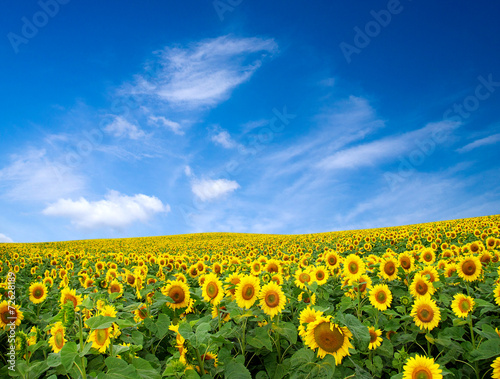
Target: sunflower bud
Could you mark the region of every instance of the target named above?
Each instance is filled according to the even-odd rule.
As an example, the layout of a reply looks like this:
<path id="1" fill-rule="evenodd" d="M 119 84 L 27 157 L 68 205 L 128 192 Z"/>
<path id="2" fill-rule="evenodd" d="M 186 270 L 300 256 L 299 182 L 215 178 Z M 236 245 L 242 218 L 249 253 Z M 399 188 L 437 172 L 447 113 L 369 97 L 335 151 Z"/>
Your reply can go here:
<path id="1" fill-rule="evenodd" d="M 70 302 L 66 302 L 68 303 L 65 303 L 61 311 L 61 321 L 64 327 L 67 328 L 71 327 L 74 324 L 75 320 L 75 311 L 72 303 Z"/>

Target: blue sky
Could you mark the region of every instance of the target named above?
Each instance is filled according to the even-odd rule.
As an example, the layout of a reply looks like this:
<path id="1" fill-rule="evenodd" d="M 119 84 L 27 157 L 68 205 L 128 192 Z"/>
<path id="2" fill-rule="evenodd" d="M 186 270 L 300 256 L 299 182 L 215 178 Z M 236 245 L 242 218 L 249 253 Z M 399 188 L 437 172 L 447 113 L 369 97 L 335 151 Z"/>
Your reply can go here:
<path id="1" fill-rule="evenodd" d="M 150 1 L 145 3 L 54 0 L 21 2 L 7 0 L 0 18 L 0 86 L 0 242 L 26 242 L 163 235 L 197 232 L 305 233 L 399 225 L 500 213 L 500 203 L 500 64 L 500 25 L 497 19 L 500 7 L 496 2 L 416 1 L 331 2 L 222 0 L 212 1 Z"/>

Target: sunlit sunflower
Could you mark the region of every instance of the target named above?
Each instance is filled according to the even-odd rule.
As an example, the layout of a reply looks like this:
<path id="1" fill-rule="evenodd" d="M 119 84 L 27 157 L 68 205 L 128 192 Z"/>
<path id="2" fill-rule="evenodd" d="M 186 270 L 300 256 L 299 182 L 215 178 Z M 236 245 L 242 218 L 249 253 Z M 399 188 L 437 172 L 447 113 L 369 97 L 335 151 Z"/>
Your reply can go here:
<path id="1" fill-rule="evenodd" d="M 347 327 L 341 327 L 336 324 L 331 323 L 331 316 L 319 316 L 316 320 L 308 324 L 306 332 L 305 345 L 314 350 L 318 347 L 317 355 L 319 358 L 323 358 L 328 354 L 332 355 L 335 359 L 337 365 L 341 364 L 343 357 L 350 355 L 349 348 L 354 348 L 350 342 L 352 334 Z"/>
<path id="2" fill-rule="evenodd" d="M 365 265 L 362 259 L 358 256 L 354 254 L 350 254 L 343 262 L 343 270 L 344 276 L 350 279 L 355 280 L 359 279 L 360 276 L 365 273 Z"/>
<path id="3" fill-rule="evenodd" d="M 56 322 L 52 328 L 50 330 L 51 337 L 50 337 L 48 342 L 50 346 L 51 346 L 54 353 L 58 353 L 63 347 L 66 341 L 65 336 L 65 329 L 62 324 L 61 322 Z"/>
<path id="4" fill-rule="evenodd" d="M 66 287 L 61 291 L 60 304 L 63 305 L 68 301 L 72 303 L 75 310 L 82 302 L 82 298 L 81 295 L 77 295 L 75 289 L 71 289 L 68 287 Z"/>
<path id="5" fill-rule="evenodd" d="M 432 283 L 427 279 L 427 276 L 423 276 L 419 274 L 416 274 L 410 286 L 410 291 L 411 295 L 417 298 L 428 295 L 433 295 L 436 290 Z"/>
<path id="6" fill-rule="evenodd" d="M 459 262 L 457 266 L 457 270 L 458 274 L 462 279 L 470 282 L 474 281 L 478 279 L 482 272 L 482 266 L 478 257 L 474 256 L 464 256 Z"/>
<path id="7" fill-rule="evenodd" d="M 436 255 L 434 249 L 430 248 L 424 248 L 419 252 L 420 256 L 420 261 L 426 265 L 431 265 L 435 262 L 436 258 Z"/>
<path id="8" fill-rule="evenodd" d="M 332 270 L 333 270 L 340 266 L 340 259 L 339 255 L 335 252 L 330 251 L 326 253 L 324 257 L 324 261 L 331 271 Z"/>
<path id="9" fill-rule="evenodd" d="M 280 286 L 275 283 L 271 281 L 262 287 L 259 296 L 260 302 L 260 306 L 264 312 L 271 317 L 273 317 L 278 314 L 282 312 L 285 306 L 286 302 L 286 298 Z"/>
<path id="10" fill-rule="evenodd" d="M 439 275 L 437 271 L 434 267 L 435 266 L 426 266 L 426 267 L 419 271 L 418 273 L 423 276 L 428 276 L 429 281 L 432 283 L 436 282 L 434 281 L 439 281 Z"/>
<path id="11" fill-rule="evenodd" d="M 378 284 L 373 287 L 370 291 L 369 299 L 371 304 L 377 309 L 381 311 L 385 310 L 389 307 L 392 301 L 392 294 L 389 288 L 386 284 Z"/>
<path id="12" fill-rule="evenodd" d="M 110 283 L 107 290 L 109 294 L 115 293 L 120 294 L 116 297 L 118 298 L 119 296 L 120 298 L 123 293 L 123 286 L 117 279 L 113 279 Z"/>
<path id="13" fill-rule="evenodd" d="M 329 274 L 327 269 L 323 266 L 318 266 L 312 270 L 312 274 L 314 279 L 317 283 L 318 285 L 322 285 L 326 283 L 329 277 Z"/>
<path id="14" fill-rule="evenodd" d="M 305 337 L 307 333 L 306 331 L 307 327 L 307 325 L 317 320 L 318 318 L 319 317 L 323 315 L 323 312 L 315 310 L 310 306 L 307 307 L 300 312 L 299 319 L 299 323 L 298 332 L 301 337 Z"/>
<path id="15" fill-rule="evenodd" d="M 387 280 L 391 281 L 397 279 L 398 275 L 397 274 L 398 262 L 396 259 L 392 258 L 384 258 L 380 263 L 380 277 Z"/>
<path id="16" fill-rule="evenodd" d="M 236 301 L 239 307 L 249 309 L 255 302 L 259 294 L 260 288 L 259 278 L 249 275 L 243 276 L 236 287 L 235 294 Z"/>
<path id="17" fill-rule="evenodd" d="M 444 271 L 444 275 L 446 278 L 450 278 L 453 274 L 453 273 L 457 272 L 457 266 L 455 263 L 451 262 L 446 265 Z"/>
<path id="18" fill-rule="evenodd" d="M 210 302 L 213 306 L 217 306 L 224 297 L 224 293 L 222 283 L 218 278 L 216 274 L 211 273 L 205 276 L 205 280 L 202 287 L 202 295 L 206 302 Z"/>
<path id="19" fill-rule="evenodd" d="M 47 297 L 47 289 L 44 283 L 42 282 L 38 282 L 30 285 L 29 290 L 29 299 L 32 303 L 37 304 L 42 303 Z"/>
<path id="20" fill-rule="evenodd" d="M 147 307 L 144 303 L 140 306 L 134 311 L 133 312 L 135 316 L 134 317 L 134 322 L 135 320 L 138 324 L 139 323 L 145 320 L 148 316 L 149 315 Z"/>
<path id="21" fill-rule="evenodd" d="M 500 307 L 500 283 L 498 283 L 495 287 L 493 291 L 495 299 L 495 301 Z"/>
<path id="22" fill-rule="evenodd" d="M 451 307 L 456 316 L 462 318 L 467 318 L 468 315 L 472 310 L 475 304 L 474 299 L 471 297 L 461 294 L 456 294 L 452 302 Z"/>
<path id="23" fill-rule="evenodd" d="M 92 331 L 89 337 L 89 342 L 92 342 L 92 348 L 93 348 L 97 349 L 100 353 L 104 353 L 109 345 L 110 345 L 111 339 L 111 335 L 110 334 L 112 327 L 107 327 L 109 328 L 100 329 L 96 329 Z"/>
<path id="24" fill-rule="evenodd" d="M 369 328 L 370 339 L 369 348 L 370 350 L 375 349 L 380 346 L 383 340 L 381 337 L 382 333 L 382 331 L 378 329 L 377 330 L 372 326 L 370 327 Z"/>
<path id="25" fill-rule="evenodd" d="M 500 357 L 497 357 L 493 362 L 491 365 L 491 366 L 493 369 L 492 375 L 492 379 L 500 379 Z"/>
<path id="26" fill-rule="evenodd" d="M 173 309 L 178 309 L 186 307 L 189 305 L 190 298 L 190 294 L 189 287 L 182 281 L 177 280 L 168 282 L 166 286 L 161 289 L 161 292 L 166 296 L 171 298 L 172 302 L 167 302 L 168 306 Z"/>
<path id="27" fill-rule="evenodd" d="M 48 287 L 52 287 L 53 283 L 53 281 L 52 277 L 48 276 L 43 279 L 43 283 Z"/>
<path id="28" fill-rule="evenodd" d="M 117 313 L 117 312 L 114 306 L 110 305 L 104 305 L 100 310 L 100 315 L 104 316 L 115 317 L 116 317 Z"/>
<path id="29" fill-rule="evenodd" d="M 0 328 L 6 329 L 7 325 L 11 324 L 12 321 L 15 321 L 15 326 L 19 326 L 24 318 L 23 312 L 20 309 L 20 305 L 9 305 L 9 301 L 4 301 L 0 303 Z"/>
<path id="30" fill-rule="evenodd" d="M 435 328 L 439 323 L 440 319 L 440 311 L 436 304 L 436 302 L 430 298 L 429 294 L 428 296 L 417 298 L 412 308 L 411 315 L 413 318 L 416 325 L 422 329 L 428 329 L 429 331 Z"/>
<path id="31" fill-rule="evenodd" d="M 268 260 L 265 266 L 265 270 L 270 273 L 272 273 L 270 274 L 279 273 L 280 269 L 280 264 L 278 260 L 274 259 L 269 259 L 271 260 Z"/>
<path id="32" fill-rule="evenodd" d="M 226 288 L 226 292 L 233 300 L 235 297 L 235 289 L 237 284 L 240 283 L 241 279 L 241 275 L 237 273 L 232 273 L 227 277 L 225 282 L 227 283 Z"/>
<path id="33" fill-rule="evenodd" d="M 306 292 L 302 292 L 298 295 L 297 299 L 299 302 L 303 302 L 305 304 L 309 304 L 313 305 L 316 304 L 316 294 L 314 293 L 311 295 L 310 295 Z"/>
<path id="34" fill-rule="evenodd" d="M 442 379 L 441 370 L 439 364 L 435 363 L 434 359 L 418 355 L 415 356 L 408 359 L 404 367 L 403 379 Z"/>
<path id="35" fill-rule="evenodd" d="M 295 273 L 295 282 L 294 282 L 297 287 L 302 289 L 306 289 L 306 284 L 311 284 L 314 279 L 312 275 L 312 274 L 311 270 L 306 268 L 307 269 L 298 269 Z"/>

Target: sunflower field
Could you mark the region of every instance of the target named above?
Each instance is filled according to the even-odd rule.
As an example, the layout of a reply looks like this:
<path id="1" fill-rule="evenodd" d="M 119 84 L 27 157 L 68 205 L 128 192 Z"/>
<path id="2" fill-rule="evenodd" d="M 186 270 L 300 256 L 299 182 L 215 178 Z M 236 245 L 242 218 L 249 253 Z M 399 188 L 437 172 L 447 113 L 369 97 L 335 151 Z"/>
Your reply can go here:
<path id="1" fill-rule="evenodd" d="M 0 378 L 153 378 L 225 378 L 236 379 L 361 378 L 423 379 L 438 378 L 500 378 L 500 215 L 398 227 L 302 235 L 271 235 L 216 233 L 144 238 L 28 244 L 0 244 Z"/>

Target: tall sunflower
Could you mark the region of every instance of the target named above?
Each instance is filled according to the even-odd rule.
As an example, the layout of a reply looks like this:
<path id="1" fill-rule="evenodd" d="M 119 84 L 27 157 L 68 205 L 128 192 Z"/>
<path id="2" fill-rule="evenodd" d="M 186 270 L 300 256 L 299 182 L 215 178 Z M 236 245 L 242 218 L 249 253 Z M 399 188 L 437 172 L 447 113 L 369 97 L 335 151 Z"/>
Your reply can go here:
<path id="1" fill-rule="evenodd" d="M 371 326 L 372 327 L 369 327 L 370 340 L 369 347 L 370 350 L 375 349 L 381 345 L 382 341 L 383 341 L 381 337 L 382 333 L 382 331 Z"/>
<path id="2" fill-rule="evenodd" d="M 65 336 L 65 329 L 61 322 L 56 322 L 52 328 L 50 330 L 51 337 L 50 337 L 48 342 L 51 347 L 52 347 L 53 352 L 57 354 L 63 347 L 66 341 Z"/>
<path id="3" fill-rule="evenodd" d="M 42 282 L 37 282 L 32 284 L 31 284 L 29 288 L 29 299 L 32 303 L 37 304 L 42 303 L 47 297 L 47 289 L 44 283 Z"/>
<path id="4" fill-rule="evenodd" d="M 428 295 L 433 295 L 436 291 L 432 283 L 428 280 L 426 276 L 423 276 L 419 274 L 416 274 L 410 286 L 410 291 L 411 295 L 417 298 Z"/>
<path id="5" fill-rule="evenodd" d="M 350 254 L 344 261 L 343 272 L 345 277 L 350 279 L 355 280 L 359 279 L 361 275 L 363 275 L 366 269 L 365 264 L 362 259 L 358 256 L 354 254 Z"/>
<path id="6" fill-rule="evenodd" d="M 20 311 L 20 305 L 9 305 L 8 301 L 4 301 L 0 303 L 0 328 L 5 328 L 13 321 L 15 321 L 15 326 L 19 326 L 24 318 L 23 312 Z"/>
<path id="7" fill-rule="evenodd" d="M 473 310 L 475 303 L 473 298 L 462 294 L 456 294 L 452 302 L 451 307 L 456 316 L 462 318 L 467 318 L 468 314 Z"/>
<path id="8" fill-rule="evenodd" d="M 329 274 L 327 269 L 323 266 L 318 266 L 312 270 L 314 280 L 316 281 L 318 285 L 322 285 L 326 283 L 329 277 Z"/>
<path id="9" fill-rule="evenodd" d="M 380 264 L 380 277 L 387 280 L 391 281 L 397 279 L 398 275 L 397 271 L 398 267 L 398 261 L 393 258 L 390 257 L 383 259 Z"/>
<path id="10" fill-rule="evenodd" d="M 282 312 L 285 306 L 286 302 L 286 298 L 280 286 L 272 281 L 267 284 L 263 286 L 260 292 L 259 296 L 260 302 L 260 306 L 264 312 L 271 317 L 273 317 L 278 314 Z"/>
<path id="11" fill-rule="evenodd" d="M 240 274 L 236 273 L 232 273 L 226 278 L 225 282 L 227 283 L 226 288 L 226 294 L 232 298 L 233 299 L 235 299 L 235 288 L 239 282 L 240 282 L 242 277 Z"/>
<path id="12" fill-rule="evenodd" d="M 256 301 L 260 291 L 260 286 L 259 279 L 251 275 L 247 275 L 242 277 L 235 290 L 235 296 L 237 304 L 241 308 L 249 309 Z"/>
<path id="13" fill-rule="evenodd" d="M 435 363 L 434 359 L 421 356 L 417 354 L 416 356 L 408 359 L 404 367 L 403 379 L 442 379 L 441 370 L 439 364 Z"/>
<path id="14" fill-rule="evenodd" d="M 478 257 L 474 256 L 464 256 L 460 261 L 457 266 L 457 271 L 459 276 L 464 280 L 472 282 L 478 279 L 482 272 L 482 266 Z"/>
<path id="15" fill-rule="evenodd" d="M 387 309 L 390 305 L 392 301 L 392 294 L 389 288 L 386 284 L 378 284 L 371 289 L 369 299 L 371 304 L 378 310 L 383 311 Z"/>
<path id="16" fill-rule="evenodd" d="M 92 331 L 89 337 L 89 342 L 92 342 L 92 347 L 96 349 L 101 353 L 104 353 L 109 345 L 110 345 L 111 340 L 110 336 L 111 337 L 110 333 L 112 329 L 112 327 L 107 327 L 109 328 L 100 329 L 96 329 Z"/>
<path id="17" fill-rule="evenodd" d="M 202 287 L 202 295 L 206 302 L 210 302 L 213 306 L 217 306 L 220 302 L 224 296 L 224 293 L 222 283 L 218 278 L 216 274 L 210 273 L 205 276 L 205 280 Z"/>
<path id="18" fill-rule="evenodd" d="M 61 292 L 60 303 L 62 307 L 66 302 L 71 302 L 73 305 L 74 309 L 82 303 L 82 299 L 81 295 L 77 295 L 75 289 L 70 289 L 69 287 L 65 287 Z"/>
<path id="19" fill-rule="evenodd" d="M 302 289 L 306 289 L 306 284 L 311 284 L 314 279 L 314 278 L 310 269 L 306 268 L 304 269 L 300 268 L 294 273 L 295 279 L 295 284 L 298 288 Z"/>
<path id="20" fill-rule="evenodd" d="M 119 293 L 118 294 L 117 298 L 122 296 L 123 292 L 123 286 L 115 277 L 110 283 L 107 290 L 109 294 L 115 293 Z"/>
<path id="21" fill-rule="evenodd" d="M 332 355 L 335 359 L 337 365 L 339 365 L 345 356 L 349 355 L 349 348 L 354 348 L 350 342 L 352 334 L 347 327 L 341 327 L 336 324 L 331 323 L 331 316 L 319 316 L 316 320 L 308 324 L 306 333 L 305 342 L 306 345 L 313 350 L 318 349 L 317 354 L 319 358 L 323 358 L 328 354 Z"/>
<path id="22" fill-rule="evenodd" d="M 306 329 L 307 331 L 307 325 L 317 320 L 318 318 L 319 317 L 323 315 L 323 312 L 315 310 L 310 306 L 308 306 L 300 312 L 299 319 L 299 323 L 298 332 L 301 337 L 305 337 L 307 334 Z"/>
<path id="23" fill-rule="evenodd" d="M 161 289 L 161 292 L 172 300 L 172 302 L 167 302 L 167 304 L 170 308 L 175 309 L 185 308 L 189 305 L 190 297 L 189 287 L 183 282 L 179 280 L 169 281 L 166 286 Z"/>
<path id="24" fill-rule="evenodd" d="M 429 331 L 435 328 L 439 324 L 440 318 L 440 311 L 437 306 L 435 301 L 431 299 L 429 295 L 417 298 L 412 308 L 411 315 L 413 318 L 416 325 L 422 329 L 428 329 Z"/>
<path id="25" fill-rule="evenodd" d="M 434 249 L 430 248 L 424 248 L 419 252 L 420 254 L 420 261 L 426 265 L 431 265 L 435 262 L 436 256 Z"/>

